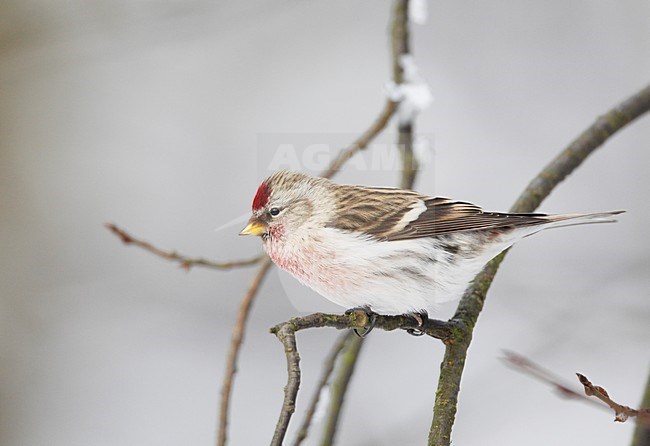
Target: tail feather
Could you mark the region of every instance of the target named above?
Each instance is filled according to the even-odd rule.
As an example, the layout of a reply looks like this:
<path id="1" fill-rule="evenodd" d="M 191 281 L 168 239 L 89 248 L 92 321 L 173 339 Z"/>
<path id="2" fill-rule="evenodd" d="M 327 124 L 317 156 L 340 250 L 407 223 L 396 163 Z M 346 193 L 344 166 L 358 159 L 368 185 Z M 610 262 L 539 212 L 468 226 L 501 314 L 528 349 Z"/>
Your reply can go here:
<path id="1" fill-rule="evenodd" d="M 572 214 L 550 215 L 548 217 L 549 224 L 545 225 L 545 229 L 550 228 L 556 228 L 587 224 L 604 223 L 612 223 L 617 221 L 613 216 L 627 212 L 623 210 L 614 211 L 584 214 Z"/>

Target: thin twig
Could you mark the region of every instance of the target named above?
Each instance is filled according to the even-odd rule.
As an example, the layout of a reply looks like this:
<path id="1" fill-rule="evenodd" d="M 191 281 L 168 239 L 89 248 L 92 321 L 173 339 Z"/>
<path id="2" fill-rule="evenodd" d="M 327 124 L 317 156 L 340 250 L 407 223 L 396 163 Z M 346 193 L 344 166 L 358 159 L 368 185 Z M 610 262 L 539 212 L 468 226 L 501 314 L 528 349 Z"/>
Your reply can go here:
<path id="1" fill-rule="evenodd" d="M 294 442 L 294 446 L 299 446 L 308 435 L 310 426 L 316 412 L 322 392 L 327 385 L 335 366 L 339 354 L 346 344 L 356 335 L 351 331 L 341 334 L 323 363 L 322 375 L 317 384 L 313 394 L 312 399 L 305 413 L 305 417 L 301 426 L 298 431 Z"/>
<path id="2" fill-rule="evenodd" d="M 401 150 L 403 165 L 400 186 L 403 189 L 412 189 L 419 168 L 417 159 L 415 156 L 413 148 L 414 136 L 414 123 L 411 123 L 400 125 L 398 131 L 398 146 Z"/>
<path id="3" fill-rule="evenodd" d="M 282 446 L 284 437 L 288 428 L 290 419 L 295 410 L 296 398 L 300 383 L 301 375 L 299 364 L 300 358 L 297 348 L 295 336 L 295 330 L 293 326 L 289 324 L 284 324 L 275 333 L 278 338 L 283 344 L 287 361 L 288 380 L 284 391 L 285 395 L 282 408 L 276 429 L 271 442 L 271 446 Z"/>
<path id="4" fill-rule="evenodd" d="M 505 255 L 504 252 L 490 262 L 486 267 L 474 280 L 463 296 L 452 320 L 457 328 L 452 342 L 447 343 L 438 383 L 428 445 L 433 446 L 448 446 L 451 441 L 451 434 L 457 408 L 458 397 L 463 369 L 466 362 L 467 350 L 471 342 L 474 327 L 484 304 L 488 290 Z M 515 202 L 510 211 L 523 213 L 534 211 L 556 186 L 578 167 L 582 162 L 611 136 L 642 115 L 650 110 L 650 84 L 600 117 L 535 177 Z"/>
<path id="5" fill-rule="evenodd" d="M 619 404 L 609 397 L 608 393 L 604 388 L 592 384 L 586 376 L 577 372 L 576 375 L 581 383 L 584 387 L 585 395 L 594 397 L 606 404 L 611 409 L 615 412 L 615 417 L 614 421 L 619 422 L 626 422 L 631 416 L 642 422 L 650 422 L 650 411 L 633 409 L 628 406 Z"/>
<path id="6" fill-rule="evenodd" d="M 236 322 L 233 328 L 230 347 L 226 363 L 226 368 L 221 393 L 221 398 L 219 422 L 218 435 L 217 441 L 219 445 L 225 445 L 227 440 L 228 411 L 238 356 L 242 345 L 246 327 L 246 323 L 249 315 L 251 307 L 262 283 L 272 265 L 270 258 L 266 257 L 261 261 L 260 266 L 240 304 Z"/>
<path id="7" fill-rule="evenodd" d="M 630 407 L 618 404 L 610 398 L 606 390 L 601 387 L 593 385 L 583 374 L 576 373 L 580 382 L 583 386 L 584 394 L 574 390 L 557 375 L 519 354 L 509 351 L 504 351 L 504 362 L 518 371 L 527 375 L 552 387 L 560 396 L 584 402 L 601 409 L 606 410 L 614 410 L 616 414 L 615 421 L 624 422 L 630 417 L 636 417 L 638 424 L 637 428 L 647 428 L 650 424 L 650 410 L 646 409 L 631 409 Z M 589 396 L 592 396 L 606 404 L 604 405 Z"/>
<path id="8" fill-rule="evenodd" d="M 349 331 L 346 345 L 344 349 L 341 353 L 340 361 L 341 365 L 337 371 L 337 375 L 332 384 L 330 402 L 320 445 L 330 445 L 334 444 L 334 438 L 338 427 L 338 423 L 342 409 L 345 396 L 347 392 L 362 347 L 364 343 L 364 339 L 356 336 Z"/>
<path id="9" fill-rule="evenodd" d="M 507 364 L 516 370 L 552 387 L 559 395 L 565 398 L 578 400 L 592 405 L 599 408 L 604 408 L 602 405 L 587 397 L 583 394 L 571 388 L 569 384 L 564 382 L 560 377 L 527 358 L 514 352 L 508 351 L 504 351 L 504 357 L 501 359 Z"/>
<path id="10" fill-rule="evenodd" d="M 402 64 L 403 57 L 410 54 L 410 34 L 408 14 L 409 0 L 396 0 L 394 7 L 394 18 L 391 31 L 392 41 L 392 52 L 393 82 L 397 87 L 405 82 L 405 77 L 404 68 Z M 412 189 L 418 169 L 418 165 L 417 160 L 414 155 L 413 147 L 415 122 L 412 119 L 410 122 L 398 122 L 398 147 L 402 155 L 402 163 L 400 187 L 403 189 Z"/>
<path id="11" fill-rule="evenodd" d="M 391 61 L 392 67 L 392 74 L 393 82 L 397 85 L 404 83 L 404 70 L 401 62 L 403 56 L 410 53 L 410 40 L 408 12 L 409 0 L 395 0 L 393 11 L 393 17 L 391 25 L 391 49 L 392 57 Z"/>
<path id="12" fill-rule="evenodd" d="M 136 246 L 141 248 L 155 255 L 170 261 L 178 262 L 183 269 L 188 270 L 194 266 L 201 266 L 214 269 L 225 270 L 237 267 L 249 266 L 257 264 L 264 256 L 260 255 L 250 259 L 225 262 L 219 262 L 201 258 L 192 258 L 179 254 L 175 251 L 166 251 L 159 248 L 146 241 L 136 238 L 114 224 L 106 223 L 105 227 L 118 237 L 119 237 L 124 244 Z"/>

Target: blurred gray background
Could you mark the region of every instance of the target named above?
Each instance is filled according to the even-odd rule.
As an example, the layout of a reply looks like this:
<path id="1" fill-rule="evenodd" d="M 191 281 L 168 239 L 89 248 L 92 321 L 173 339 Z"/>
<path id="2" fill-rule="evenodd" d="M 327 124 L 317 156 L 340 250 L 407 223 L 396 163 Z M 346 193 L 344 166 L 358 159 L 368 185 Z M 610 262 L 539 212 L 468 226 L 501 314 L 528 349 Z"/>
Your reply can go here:
<path id="1" fill-rule="evenodd" d="M 380 110 L 390 70 L 386 32 L 390 3 L 386 1 L 253 0 L 237 2 L 193 0 L 85 1 L 3 0 L 0 12 L 0 298 L 0 445 L 212 445 L 225 356 L 237 306 L 254 270 L 217 272 L 196 268 L 188 273 L 139 249 L 125 247 L 101 225 L 111 221 L 158 245 L 192 255 L 228 260 L 256 255 L 260 241 L 237 237 L 239 225 L 213 230 L 247 213 L 257 185 L 265 175 L 259 135 L 331 135 L 334 142 L 362 132 Z M 507 368 L 499 361 L 503 347 L 525 354 L 572 381 L 575 371 L 583 372 L 622 403 L 637 405 L 650 367 L 649 222 L 650 117 L 645 117 L 615 137 L 552 194 L 540 210 L 553 213 L 627 209 L 617 224 L 553 230 L 522 242 L 511 252 L 498 275 L 477 328 L 463 383 L 453 443 L 461 445 L 628 444 L 633 425 L 612 423 L 612 414 L 558 398 L 549 389 Z M 506 210 L 534 174 L 598 115 L 650 82 L 650 3 L 644 0 L 584 2 L 429 2 L 429 23 L 413 27 L 413 46 L 420 73 L 430 85 L 436 101 L 419 117 L 417 130 L 428 135 L 435 154 L 416 183 L 419 191 L 471 201 L 493 210 Z M 433 340 L 375 331 L 366 344 L 348 396 L 338 437 L 343 445 L 421 445 L 426 439 L 443 345 Z M 229 434 L 233 445 L 267 444 L 275 424 L 286 376 L 284 352 L 267 328 L 300 313 L 292 301 L 307 291 L 274 270 L 255 304 L 236 379 Z M 301 419 L 324 356 L 338 333 L 323 328 L 299 335 L 304 381 L 291 433 Z M 394 185 L 397 172 L 365 172 L 351 167 L 338 178 L 346 182 Z M 311 309 L 336 310 L 325 300 L 315 299 Z M 380 141 L 391 142 L 392 129 Z M 454 309 L 441 308 L 441 318 Z"/>

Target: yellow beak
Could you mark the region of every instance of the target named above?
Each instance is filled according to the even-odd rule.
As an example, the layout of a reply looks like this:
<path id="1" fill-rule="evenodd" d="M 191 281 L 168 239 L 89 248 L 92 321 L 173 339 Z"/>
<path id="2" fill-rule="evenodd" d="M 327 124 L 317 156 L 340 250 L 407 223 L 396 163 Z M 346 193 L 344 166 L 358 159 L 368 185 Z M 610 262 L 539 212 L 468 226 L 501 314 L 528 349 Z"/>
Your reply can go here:
<path id="1" fill-rule="evenodd" d="M 266 232 L 267 230 L 266 226 L 262 223 L 257 220 L 251 219 L 248 224 L 238 235 L 252 235 L 259 236 Z"/>

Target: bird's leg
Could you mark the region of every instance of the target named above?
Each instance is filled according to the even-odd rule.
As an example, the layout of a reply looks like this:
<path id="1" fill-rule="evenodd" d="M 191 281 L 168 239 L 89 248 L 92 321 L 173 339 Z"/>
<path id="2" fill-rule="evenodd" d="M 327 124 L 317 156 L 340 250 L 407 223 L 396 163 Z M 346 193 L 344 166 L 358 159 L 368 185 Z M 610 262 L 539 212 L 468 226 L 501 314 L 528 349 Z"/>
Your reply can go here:
<path id="1" fill-rule="evenodd" d="M 375 326 L 376 322 L 376 313 L 372 312 L 368 306 L 364 306 L 362 307 L 356 307 L 349 309 L 345 311 L 345 315 L 349 315 L 356 312 L 363 312 L 369 320 L 369 325 L 363 328 L 363 331 L 361 331 L 356 327 L 352 329 L 358 337 L 363 338 L 369 334 Z"/>
<path id="2" fill-rule="evenodd" d="M 422 327 L 428 320 L 428 312 L 425 310 L 420 310 L 420 312 L 416 312 L 409 315 L 414 318 L 417 323 L 417 327 Z M 406 329 L 407 333 L 414 336 L 421 336 L 425 334 L 424 330 L 414 329 Z"/>

